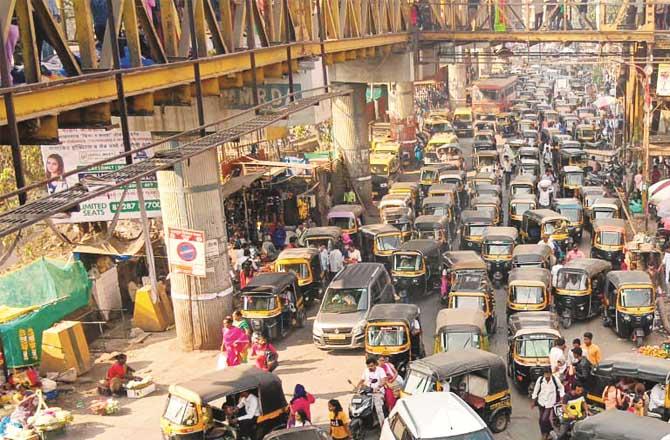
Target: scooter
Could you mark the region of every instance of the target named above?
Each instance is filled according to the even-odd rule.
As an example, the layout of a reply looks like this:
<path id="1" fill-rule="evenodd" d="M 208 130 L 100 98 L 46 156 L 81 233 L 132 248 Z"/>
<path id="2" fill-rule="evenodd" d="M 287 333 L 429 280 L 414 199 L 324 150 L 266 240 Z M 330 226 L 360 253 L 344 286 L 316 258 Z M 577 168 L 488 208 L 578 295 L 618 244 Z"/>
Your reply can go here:
<path id="1" fill-rule="evenodd" d="M 374 405 L 374 401 L 372 388 L 364 386 L 356 390 L 349 407 L 350 429 L 352 440 L 364 440 L 366 431 L 371 430 L 376 426 L 381 428 L 383 421 L 378 421 Z M 348 382 L 353 385 L 351 381 Z"/>

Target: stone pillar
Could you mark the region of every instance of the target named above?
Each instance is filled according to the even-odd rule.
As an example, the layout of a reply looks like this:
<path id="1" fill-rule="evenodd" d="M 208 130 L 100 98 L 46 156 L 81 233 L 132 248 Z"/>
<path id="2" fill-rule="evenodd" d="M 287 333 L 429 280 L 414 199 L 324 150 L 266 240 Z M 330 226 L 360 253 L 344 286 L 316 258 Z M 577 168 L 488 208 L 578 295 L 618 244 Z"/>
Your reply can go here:
<path id="1" fill-rule="evenodd" d="M 219 170 L 216 149 L 212 149 L 176 166 L 171 170 L 157 172 L 157 179 L 160 195 L 163 222 L 166 238 L 168 227 L 178 227 L 204 231 L 208 252 L 219 250 L 207 258 L 206 278 L 199 278 L 173 273 L 170 278 L 172 299 L 174 307 L 176 329 L 179 346 L 182 350 L 217 349 L 221 343 L 221 330 L 223 317 L 232 312 L 232 285 L 229 273 L 229 258 L 227 252 L 227 238 L 223 205 L 220 190 Z"/>
<path id="2" fill-rule="evenodd" d="M 467 81 L 466 65 L 462 62 L 457 64 L 450 64 L 448 67 L 448 78 L 449 82 L 448 86 L 449 90 L 449 100 L 452 107 L 461 106 L 465 105 Z"/>
<path id="3" fill-rule="evenodd" d="M 333 142 L 336 155 L 342 158 L 344 170 L 336 170 L 336 175 L 333 184 L 333 193 L 334 203 L 341 203 L 345 184 L 343 180 L 344 175 L 349 175 L 348 184 L 352 186 L 365 208 L 372 207 L 371 180 L 369 160 L 368 119 L 366 115 L 366 91 L 367 85 L 363 83 L 346 83 L 345 86 L 354 90 L 350 95 L 336 97 L 332 99 L 332 122 Z"/>
<path id="4" fill-rule="evenodd" d="M 409 154 L 410 161 L 413 161 L 413 152 L 416 141 L 416 112 L 414 106 L 414 82 L 406 81 L 404 82 L 397 82 L 389 84 L 389 112 L 392 136 L 395 140 L 401 144 L 401 150 L 402 154 Z"/>

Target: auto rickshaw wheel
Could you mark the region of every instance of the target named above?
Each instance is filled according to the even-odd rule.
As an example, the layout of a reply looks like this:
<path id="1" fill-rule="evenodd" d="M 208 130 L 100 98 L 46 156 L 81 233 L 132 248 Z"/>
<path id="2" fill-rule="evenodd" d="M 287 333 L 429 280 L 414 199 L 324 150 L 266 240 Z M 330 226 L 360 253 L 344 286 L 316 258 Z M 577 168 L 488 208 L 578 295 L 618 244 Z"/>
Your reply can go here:
<path id="1" fill-rule="evenodd" d="M 296 318 L 296 327 L 301 328 L 303 328 L 305 324 L 305 318 L 306 320 L 305 312 L 306 311 L 302 310 L 298 312 Z"/>
<path id="2" fill-rule="evenodd" d="M 492 432 L 497 433 L 503 432 L 507 427 L 509 423 L 510 419 L 509 414 L 503 411 L 500 411 L 494 415 L 489 425 Z"/>

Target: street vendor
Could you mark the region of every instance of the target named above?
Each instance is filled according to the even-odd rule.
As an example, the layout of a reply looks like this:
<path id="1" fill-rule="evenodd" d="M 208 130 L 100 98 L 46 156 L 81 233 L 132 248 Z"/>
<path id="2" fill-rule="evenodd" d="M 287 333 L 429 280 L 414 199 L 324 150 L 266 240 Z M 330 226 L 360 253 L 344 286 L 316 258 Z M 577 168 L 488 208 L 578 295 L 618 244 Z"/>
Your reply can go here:
<path id="1" fill-rule="evenodd" d="M 124 386 L 129 380 L 138 379 L 134 375 L 134 370 L 126 364 L 127 358 L 126 354 L 119 354 L 114 357 L 115 361 L 107 371 L 105 380 L 104 381 L 107 391 L 114 395 L 121 395 L 124 391 Z"/>

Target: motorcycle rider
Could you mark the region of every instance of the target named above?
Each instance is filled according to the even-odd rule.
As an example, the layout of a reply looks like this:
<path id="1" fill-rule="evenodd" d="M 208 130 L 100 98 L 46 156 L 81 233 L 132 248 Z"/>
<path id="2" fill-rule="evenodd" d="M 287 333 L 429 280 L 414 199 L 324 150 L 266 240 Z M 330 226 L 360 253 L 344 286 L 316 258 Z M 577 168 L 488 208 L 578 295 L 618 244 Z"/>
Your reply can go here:
<path id="1" fill-rule="evenodd" d="M 357 386 L 359 390 L 362 386 L 366 386 L 372 389 L 373 394 L 372 395 L 378 422 L 380 427 L 384 421 L 384 392 L 387 376 L 383 368 L 379 367 L 377 358 L 371 356 L 366 359 L 366 367 L 363 372 L 362 377 Z"/>
<path id="2" fill-rule="evenodd" d="M 562 400 L 562 404 L 563 412 L 560 421 L 560 426 L 556 428 L 551 434 L 552 439 L 559 440 L 567 439 L 575 422 L 583 419 L 589 415 L 589 407 L 586 401 L 586 393 L 582 383 L 577 382 L 572 389 L 567 390 Z"/>

